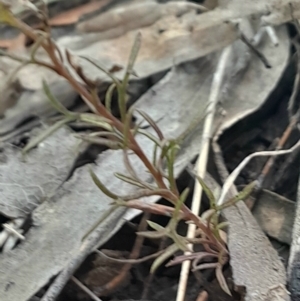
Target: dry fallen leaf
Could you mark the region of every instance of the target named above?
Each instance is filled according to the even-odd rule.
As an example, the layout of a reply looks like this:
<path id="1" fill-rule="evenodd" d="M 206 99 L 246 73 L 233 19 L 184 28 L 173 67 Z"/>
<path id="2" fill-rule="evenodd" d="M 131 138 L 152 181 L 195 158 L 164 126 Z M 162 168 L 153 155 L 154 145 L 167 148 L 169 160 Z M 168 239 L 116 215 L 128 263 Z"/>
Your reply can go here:
<path id="1" fill-rule="evenodd" d="M 59 14 L 49 20 L 49 24 L 52 26 L 59 26 L 68 25 L 72 24 L 77 23 L 81 16 L 99 9 L 112 1 L 110 0 L 100 0 L 96 1 L 93 1 L 74 8 L 67 11 Z"/>
<path id="2" fill-rule="evenodd" d="M 292 240 L 291 239 L 292 234 L 293 224 L 295 213 L 295 202 L 285 198 L 273 192 L 267 190 L 263 190 L 259 196 L 254 207 L 252 212 L 255 218 L 262 229 L 267 235 L 278 240 L 279 241 L 290 245 Z"/>

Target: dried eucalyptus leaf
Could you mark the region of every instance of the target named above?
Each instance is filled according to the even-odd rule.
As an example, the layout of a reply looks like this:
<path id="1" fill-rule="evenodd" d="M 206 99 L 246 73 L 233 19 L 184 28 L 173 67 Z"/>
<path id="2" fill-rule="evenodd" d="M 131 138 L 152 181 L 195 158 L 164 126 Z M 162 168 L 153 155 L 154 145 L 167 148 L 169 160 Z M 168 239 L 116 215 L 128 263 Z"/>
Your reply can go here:
<path id="1" fill-rule="evenodd" d="M 5 215 L 12 218 L 20 217 L 24 217 L 43 202 L 46 198 L 51 196 L 67 177 L 73 165 L 76 155 L 74 149 L 77 147 L 78 141 L 70 131 L 64 128 L 60 128 L 57 132 L 53 134 L 26 155 L 26 160 L 24 161 L 20 150 L 9 145 L 3 145 L 4 149 L 1 154 L 0 177 L 0 184 L 3 197 L 0 199 L 0 212 Z M 40 129 L 34 132 L 36 133 L 31 135 L 33 139 L 40 136 L 40 134 L 45 132 L 45 129 Z"/>

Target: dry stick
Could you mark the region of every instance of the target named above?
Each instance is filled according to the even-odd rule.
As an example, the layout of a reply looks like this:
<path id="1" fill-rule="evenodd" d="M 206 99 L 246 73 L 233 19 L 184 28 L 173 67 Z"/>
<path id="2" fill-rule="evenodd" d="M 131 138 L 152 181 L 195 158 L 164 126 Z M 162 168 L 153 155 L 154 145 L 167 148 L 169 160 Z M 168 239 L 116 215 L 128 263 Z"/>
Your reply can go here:
<path id="1" fill-rule="evenodd" d="M 296 42 L 293 43 L 297 51 L 296 53 L 297 55 L 297 71 L 294 82 L 292 94 L 291 94 L 288 105 L 288 109 L 289 117 L 290 121 L 288 126 L 284 132 L 278 143 L 276 150 L 282 149 L 282 148 L 287 141 L 296 125 L 298 121 L 300 113 L 300 109 L 299 109 L 295 112 L 294 113 L 296 99 L 299 93 L 300 85 L 300 48 L 298 43 Z M 258 180 L 259 182 L 260 187 L 259 188 L 261 187 L 266 176 L 269 172 L 275 161 L 275 160 L 272 156 L 267 162 L 264 167 Z M 276 183 L 276 181 L 280 175 L 280 171 L 278 176 L 276 177 L 274 182 Z"/>
<path id="2" fill-rule="evenodd" d="M 240 35 L 241 42 L 242 40 L 262 62 L 265 66 L 266 68 L 270 68 L 272 67 L 267 59 L 262 52 L 259 51 L 247 38 L 242 32 Z"/>
<path id="3" fill-rule="evenodd" d="M 74 283 L 88 295 L 92 300 L 97 301 L 103 301 L 95 295 L 92 291 L 83 284 L 76 278 L 73 276 L 72 275 L 71 279 Z"/>
<path id="4" fill-rule="evenodd" d="M 283 177 L 288 169 L 290 168 L 292 163 L 295 162 L 295 161 L 299 154 L 300 150 L 299 148 L 298 150 L 292 153 L 285 161 L 280 167 L 280 168 L 276 173 L 274 180 L 271 185 L 270 190 L 275 190 L 275 187 L 279 187 L 278 186 L 281 182 Z"/>
<path id="5" fill-rule="evenodd" d="M 277 145 L 276 150 L 281 150 L 284 145 L 287 141 L 290 136 L 292 131 L 294 128 L 296 123 L 296 119 L 294 118 L 292 118 L 292 119 L 288 126 L 284 132 Z M 275 159 L 274 157 L 270 157 L 266 163 L 258 179 L 258 185 L 260 185 L 256 188 L 260 189 L 262 185 L 265 178 L 269 172 L 275 161 Z"/>
<path id="6" fill-rule="evenodd" d="M 217 205 L 222 205 L 225 201 L 225 199 L 230 189 L 233 185 L 236 179 L 240 173 L 250 161 L 252 158 L 262 156 L 274 156 L 283 155 L 291 153 L 300 147 L 300 139 L 294 146 L 289 149 L 285 150 L 271 151 L 266 151 L 256 152 L 246 157 L 234 170 L 228 177 L 225 182 L 222 188 L 221 194 L 218 200 Z"/>
<path id="7" fill-rule="evenodd" d="M 265 28 L 268 35 L 272 42 L 274 46 L 278 46 L 279 44 L 279 40 L 276 33 L 275 29 L 271 26 L 266 26 Z"/>
<path id="8" fill-rule="evenodd" d="M 232 49 L 233 47 L 229 46 L 224 49 L 220 57 L 216 71 L 214 74 L 211 90 L 208 102 L 207 115 L 205 120 L 201 144 L 201 147 L 199 153 L 199 158 L 196 164 L 197 173 L 201 178 L 205 177 L 206 170 L 209 151 L 209 147 L 211 136 L 214 117 L 216 106 L 218 101 L 227 62 Z M 187 260 L 183 262 L 181 271 L 179 284 L 177 294 L 177 301 L 183 301 L 185 296 L 190 266 L 191 262 Z M 196 180 L 194 190 L 192 206 L 192 212 L 196 215 L 198 215 L 200 210 L 202 192 L 202 188 L 200 184 Z M 189 238 L 195 238 L 196 225 L 192 224 L 189 224 L 187 236 Z M 188 247 L 192 248 L 192 244 Z"/>

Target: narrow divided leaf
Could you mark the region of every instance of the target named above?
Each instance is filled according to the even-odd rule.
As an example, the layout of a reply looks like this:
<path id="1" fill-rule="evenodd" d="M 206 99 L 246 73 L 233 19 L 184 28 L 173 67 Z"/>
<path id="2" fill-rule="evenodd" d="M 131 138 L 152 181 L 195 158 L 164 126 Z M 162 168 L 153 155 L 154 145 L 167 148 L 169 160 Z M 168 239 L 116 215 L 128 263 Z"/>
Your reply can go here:
<path id="1" fill-rule="evenodd" d="M 138 132 L 143 135 L 150 139 L 151 140 L 159 147 L 160 147 L 161 143 L 157 138 L 158 137 L 156 137 L 149 132 L 142 129 L 139 129 Z"/>
<path id="2" fill-rule="evenodd" d="M 43 82 L 43 89 L 51 104 L 57 111 L 68 117 L 75 116 L 77 115 L 73 113 L 65 108 L 55 97 L 51 92 L 51 91 L 46 81 L 44 79 Z"/>
<path id="3" fill-rule="evenodd" d="M 229 289 L 223 274 L 222 269 L 222 267 L 219 263 L 216 268 L 216 277 L 220 285 L 224 292 L 225 292 L 229 295 L 231 296 L 231 293 Z"/>
<path id="4" fill-rule="evenodd" d="M 103 138 L 99 137 L 95 137 L 88 135 L 81 135 L 80 138 L 84 141 L 90 142 L 90 143 L 98 145 L 102 145 L 107 147 L 111 149 L 117 150 L 122 148 L 122 144 L 119 142 L 110 140 L 110 139 Z"/>
<path id="5" fill-rule="evenodd" d="M 154 222 L 148 220 L 147 222 L 149 226 L 155 230 L 160 232 L 161 231 L 165 231 L 166 229 L 160 225 Z"/>
<path id="6" fill-rule="evenodd" d="M 174 235 L 170 235 L 170 236 L 173 240 L 177 247 L 184 252 L 191 252 L 191 249 L 188 247 L 186 239 L 182 237 L 176 233 L 172 234 Z"/>
<path id="7" fill-rule="evenodd" d="M 23 155 L 43 141 L 48 137 L 59 129 L 66 124 L 72 121 L 74 121 L 74 117 L 67 117 L 51 126 L 44 131 L 39 135 L 30 140 L 28 144 L 23 148 L 22 153 Z"/>
<path id="8" fill-rule="evenodd" d="M 125 73 L 124 81 L 126 81 L 127 77 L 129 77 L 131 73 L 132 75 L 133 69 L 133 67 L 137 57 L 138 53 L 140 49 L 141 43 L 141 34 L 140 32 L 136 35 L 135 40 L 133 46 L 131 50 L 130 56 L 128 62 L 126 70 L 126 75 Z"/>
<path id="9" fill-rule="evenodd" d="M 112 75 L 112 73 L 107 70 L 106 69 L 106 68 L 102 66 L 97 62 L 95 61 L 91 58 L 84 56 L 78 56 L 81 58 L 86 60 L 97 68 L 103 72 L 109 77 L 111 78 L 114 83 L 115 83 L 117 87 L 121 87 L 121 83 L 120 82 L 116 77 Z"/>
<path id="10" fill-rule="evenodd" d="M 105 129 L 109 131 L 113 131 L 113 129 L 108 120 L 100 116 L 96 115 L 92 113 L 83 113 L 78 115 L 79 119 L 80 120 Z"/>
<path id="11" fill-rule="evenodd" d="M 115 176 L 119 179 L 132 185 L 142 188 L 147 188 L 149 187 L 145 187 L 145 185 L 134 178 L 118 173 L 115 173 Z"/>
<path id="12" fill-rule="evenodd" d="M 140 231 L 142 232 L 137 232 L 136 234 L 143 237 L 153 239 L 159 239 L 165 237 L 165 232 L 149 231 Z"/>
<path id="13" fill-rule="evenodd" d="M 239 195 L 237 195 L 216 208 L 219 211 L 236 204 L 239 201 L 244 200 L 248 197 L 249 197 L 252 192 L 255 188 L 257 184 L 257 181 L 254 181 L 247 185 L 246 185 L 242 191 L 237 194 Z"/>
<path id="14" fill-rule="evenodd" d="M 96 185 L 102 192 L 108 196 L 113 199 L 117 199 L 120 197 L 118 196 L 117 195 L 113 193 L 105 187 L 103 183 L 101 182 L 97 176 L 93 171 L 94 170 L 90 169 L 90 174 L 93 180 Z"/>
<path id="15" fill-rule="evenodd" d="M 175 208 L 174 215 L 173 215 L 176 219 L 182 206 L 184 202 L 185 202 L 188 195 L 190 191 L 189 187 L 185 188 L 183 192 L 181 194 L 178 201 L 177 202 Z"/>
<path id="16" fill-rule="evenodd" d="M 136 110 L 149 124 L 155 131 L 157 134 L 160 140 L 164 140 L 164 136 L 163 134 L 153 119 L 146 113 L 142 111 L 138 110 Z"/>
<path id="17" fill-rule="evenodd" d="M 125 115 L 124 122 L 124 129 L 123 133 L 124 137 L 123 140 L 123 144 L 125 148 L 128 147 L 129 141 L 130 128 L 132 120 L 133 109 L 131 107 Z"/>
<path id="18" fill-rule="evenodd" d="M 155 272 L 159 266 L 160 266 L 169 258 L 179 250 L 178 246 L 175 244 L 173 244 L 168 247 L 167 247 L 162 255 L 157 258 L 156 258 L 151 267 L 150 272 L 151 274 L 155 273 Z"/>
<path id="19" fill-rule="evenodd" d="M 106 93 L 105 98 L 105 106 L 108 111 L 111 112 L 111 105 L 113 92 L 116 87 L 116 84 L 114 83 L 110 85 Z"/>
<path id="20" fill-rule="evenodd" d="M 209 200 L 210 204 L 210 209 L 216 209 L 216 200 L 212 192 L 201 177 L 195 174 L 195 176 L 197 179 L 199 183 L 202 187 L 202 188 Z"/>

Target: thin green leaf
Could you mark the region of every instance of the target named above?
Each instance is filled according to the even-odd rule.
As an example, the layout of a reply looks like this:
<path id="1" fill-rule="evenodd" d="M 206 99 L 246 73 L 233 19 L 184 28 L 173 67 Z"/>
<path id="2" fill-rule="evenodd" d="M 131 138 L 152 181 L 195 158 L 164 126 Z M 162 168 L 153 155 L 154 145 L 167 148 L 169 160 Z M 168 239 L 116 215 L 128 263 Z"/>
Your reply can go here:
<path id="1" fill-rule="evenodd" d="M 245 188 L 234 197 L 227 201 L 223 204 L 219 206 L 217 206 L 216 210 L 220 211 L 226 208 L 236 204 L 239 201 L 244 200 L 250 196 L 252 192 L 255 188 L 257 184 L 257 181 L 254 181 L 252 182 L 244 187 Z"/>
<path id="2" fill-rule="evenodd" d="M 159 140 L 157 140 L 157 138 L 153 135 L 147 131 L 143 130 L 144 129 L 139 129 L 138 132 L 143 135 L 150 139 L 151 140 L 157 145 L 160 147 L 161 144 Z"/>
<path id="3" fill-rule="evenodd" d="M 170 236 L 173 240 L 175 244 L 176 244 L 178 248 L 184 252 L 191 252 L 191 249 L 187 246 L 187 242 L 184 238 L 180 236 L 176 233 L 174 233 L 174 234 Z"/>
<path id="4" fill-rule="evenodd" d="M 222 222 L 217 225 L 216 229 L 219 230 L 223 229 L 229 226 L 229 222 L 225 221 L 227 222 Z"/>
<path id="5" fill-rule="evenodd" d="M 195 174 L 195 176 L 197 179 L 199 183 L 202 187 L 202 188 L 209 200 L 210 204 L 210 209 L 212 209 L 216 210 L 216 200 L 212 192 L 209 187 L 208 187 L 204 181 L 200 176 Z"/>
<path id="6" fill-rule="evenodd" d="M 107 147 L 110 149 L 119 150 L 117 149 L 122 149 L 123 146 L 122 145 L 120 142 L 114 141 L 107 139 L 98 137 L 94 137 L 87 135 L 81 135 L 77 137 L 79 137 L 84 141 L 86 141 L 93 144 L 106 146 Z"/>
<path id="7" fill-rule="evenodd" d="M 219 284 L 223 290 L 225 292 L 229 295 L 232 296 L 232 295 L 229 289 L 223 274 L 222 269 L 222 265 L 220 264 L 218 264 L 216 268 L 216 277 L 219 283 Z"/>
<path id="8" fill-rule="evenodd" d="M 127 85 L 127 82 L 130 75 L 131 74 L 133 73 L 133 67 L 137 57 L 138 53 L 140 49 L 141 43 L 141 34 L 139 31 L 136 36 L 134 42 L 130 55 L 126 69 L 125 75 L 123 81 L 124 84 Z"/>
<path id="9" fill-rule="evenodd" d="M 106 93 L 105 98 L 105 104 L 106 108 L 110 113 L 111 111 L 111 104 L 113 92 L 116 87 L 116 84 L 114 83 L 112 84 L 111 84 Z"/>
<path id="10" fill-rule="evenodd" d="M 45 35 L 40 35 L 42 36 L 39 36 L 35 43 L 33 45 L 30 51 L 30 55 L 32 63 L 33 62 L 35 62 L 35 55 L 38 49 L 44 41 L 46 39 Z"/>
<path id="11" fill-rule="evenodd" d="M 128 150 L 126 149 L 124 149 L 123 152 L 123 158 L 124 164 L 131 177 L 134 179 L 137 179 L 138 177 L 136 173 L 131 164 L 128 154 Z"/>
<path id="12" fill-rule="evenodd" d="M 39 135 L 30 140 L 28 144 L 23 148 L 22 153 L 23 155 L 27 153 L 30 150 L 35 147 L 44 140 L 55 132 L 63 126 L 68 123 L 74 121 L 74 117 L 67 117 L 51 126 L 44 131 Z"/>
<path id="13" fill-rule="evenodd" d="M 127 100 L 126 98 L 127 94 L 126 93 L 129 80 L 131 74 L 133 74 L 133 67 L 139 51 L 141 43 L 141 35 L 142 34 L 138 33 L 135 38 L 133 46 L 131 50 L 128 62 L 124 76 L 122 83 L 122 85 L 117 87 L 118 91 L 118 101 L 121 118 L 122 121 L 125 122 L 126 114 L 126 104 Z"/>
<path id="14" fill-rule="evenodd" d="M 162 142 L 161 140 L 161 145 L 162 151 L 159 158 L 159 165 L 161 165 L 165 157 L 169 165 L 170 163 L 171 165 L 172 161 L 174 162 L 176 154 L 178 148 L 178 144 L 173 140 L 163 140 Z M 174 157 L 174 159 L 171 158 L 170 155 L 173 151 Z M 173 164 L 174 166 L 174 163 Z"/>
<path id="15" fill-rule="evenodd" d="M 139 123 L 135 124 L 135 125 L 132 131 L 132 135 L 135 136 L 138 132 L 140 129 L 140 127 L 144 120 L 141 120 Z"/>
<path id="16" fill-rule="evenodd" d="M 97 62 L 92 59 L 85 56 L 78 56 L 81 58 L 86 60 L 103 72 L 109 77 L 111 78 L 114 83 L 115 83 L 117 87 L 121 87 L 121 84 L 119 80 L 107 70 L 106 69 L 106 68 L 102 66 Z"/>
<path id="17" fill-rule="evenodd" d="M 212 219 L 211 218 L 216 212 L 216 210 L 214 209 L 209 209 L 205 211 L 204 211 L 201 216 L 201 219 L 207 221 L 208 219 Z"/>
<path id="18" fill-rule="evenodd" d="M 73 117 L 77 115 L 66 109 L 54 96 L 51 92 L 51 91 L 46 81 L 44 79 L 43 82 L 43 89 L 46 95 L 50 101 L 51 105 L 59 112 L 68 117 Z"/>
<path id="19" fill-rule="evenodd" d="M 157 166 L 157 156 L 158 146 L 159 145 L 155 144 L 153 150 L 153 157 L 152 162 L 153 166 Z"/>
<path id="20" fill-rule="evenodd" d="M 126 201 L 137 199 L 144 197 L 150 197 L 148 196 L 158 195 L 162 197 L 166 198 L 168 193 L 168 190 L 164 189 L 151 189 L 145 188 L 147 189 L 142 189 L 137 191 L 133 193 L 128 195 L 122 196 L 120 198 Z"/>
<path id="21" fill-rule="evenodd" d="M 152 274 L 154 274 L 158 267 L 162 265 L 166 260 L 176 253 L 179 249 L 177 245 L 175 244 L 173 244 L 168 247 L 167 247 L 162 255 L 157 258 L 156 258 L 151 267 L 150 272 Z"/>
<path id="22" fill-rule="evenodd" d="M 109 131 L 113 131 L 113 129 L 108 120 L 100 116 L 96 115 L 92 113 L 83 113 L 78 115 L 79 120 L 86 122 L 90 124 L 95 125 L 99 127 L 103 128 Z"/>
<path id="23" fill-rule="evenodd" d="M 153 239 L 159 239 L 165 237 L 165 232 L 151 231 L 140 231 L 142 232 L 137 232 L 136 234 L 143 237 Z"/>
<path id="24" fill-rule="evenodd" d="M 119 173 L 115 173 L 115 176 L 119 179 L 125 182 L 138 187 L 143 188 L 148 188 L 148 186 L 145 186 L 143 183 L 136 179 Z"/>
<path id="25" fill-rule="evenodd" d="M 124 86 L 120 87 L 119 86 L 117 87 L 118 93 L 118 103 L 121 119 L 123 123 L 125 122 L 126 114 L 126 96 L 127 98 L 126 90 L 126 86 L 122 87 Z"/>
<path id="26" fill-rule="evenodd" d="M 176 154 L 177 150 L 176 145 L 173 145 L 173 147 L 171 147 L 169 152 L 167 156 L 167 160 L 168 176 L 168 180 L 170 184 L 170 187 L 172 191 L 177 191 L 176 179 L 174 175 L 174 167 Z"/>
<path id="27" fill-rule="evenodd" d="M 95 173 L 94 173 L 92 169 L 90 169 L 90 174 L 94 182 L 99 189 L 106 195 L 115 200 L 120 198 L 119 196 L 113 193 L 108 189 L 105 186 L 99 179 Z"/>
<path id="28" fill-rule="evenodd" d="M 132 120 L 133 109 L 131 108 L 130 108 L 127 113 L 124 120 L 124 130 L 123 134 L 124 136 L 123 141 L 124 147 L 127 147 L 128 145 L 129 140 L 130 128 Z"/>
<path id="29" fill-rule="evenodd" d="M 88 136 L 93 137 L 110 137 L 114 139 L 118 139 L 120 138 L 117 134 L 113 132 L 103 131 L 97 131 L 99 132 L 95 132 L 88 134 L 88 135 Z M 84 135 L 78 135 L 78 137 L 86 136 L 87 134 L 82 134 Z"/>
<path id="30" fill-rule="evenodd" d="M 181 194 L 178 201 L 177 202 L 175 206 L 175 208 L 173 216 L 174 217 L 177 219 L 179 212 L 182 206 L 186 200 L 187 197 L 190 191 L 189 187 L 185 188 L 183 192 Z"/>
<path id="31" fill-rule="evenodd" d="M 150 227 L 155 230 L 159 232 L 166 231 L 166 229 L 160 225 L 154 222 L 148 220 L 147 222 Z"/>
<path id="32" fill-rule="evenodd" d="M 149 124 L 155 131 L 157 134 L 160 140 L 164 140 L 164 136 L 162 132 L 153 119 L 146 113 L 142 111 L 138 110 L 136 110 Z"/>

